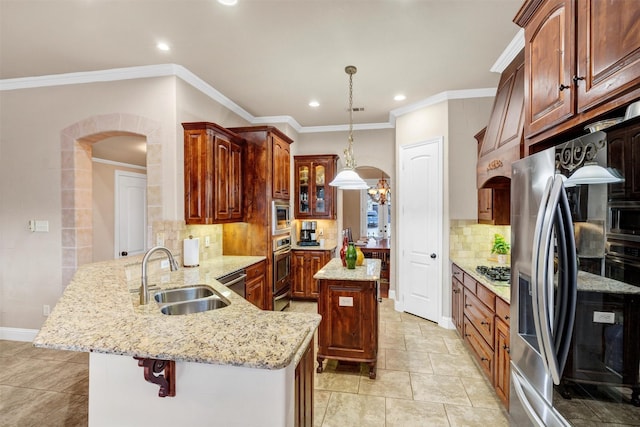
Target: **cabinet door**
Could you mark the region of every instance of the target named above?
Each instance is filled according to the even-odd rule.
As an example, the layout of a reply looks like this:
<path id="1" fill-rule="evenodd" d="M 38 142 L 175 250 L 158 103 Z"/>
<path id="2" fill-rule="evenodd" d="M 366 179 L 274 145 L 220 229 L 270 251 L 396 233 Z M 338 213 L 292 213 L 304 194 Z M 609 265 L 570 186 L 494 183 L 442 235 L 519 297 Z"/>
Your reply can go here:
<path id="1" fill-rule="evenodd" d="M 618 171 L 625 179 L 623 183 L 609 184 L 609 198 L 617 200 L 640 200 L 640 121 L 629 128 L 624 128 L 618 129 L 607 134 L 607 152 L 608 166 Z"/>
<path id="2" fill-rule="evenodd" d="M 229 192 L 229 187 L 231 180 L 230 176 L 231 172 L 230 164 L 231 160 L 231 143 L 227 140 L 216 136 L 214 141 L 215 159 L 215 177 L 214 181 L 215 189 L 215 220 L 226 220 L 231 218 L 231 214 Z"/>
<path id="3" fill-rule="evenodd" d="M 463 285 L 454 278 L 452 281 L 452 318 L 458 332 L 462 337 L 463 334 Z"/>
<path id="4" fill-rule="evenodd" d="M 478 190 L 478 221 L 484 223 L 484 222 L 491 223 L 493 220 L 493 190 L 490 188 L 482 188 Z"/>
<path id="5" fill-rule="evenodd" d="M 299 250 L 301 251 L 292 251 L 292 263 L 291 267 L 292 279 L 292 297 L 296 298 L 306 298 L 306 290 L 305 281 L 307 274 L 305 271 L 307 264 L 305 251 Z"/>
<path id="6" fill-rule="evenodd" d="M 242 146 L 235 143 L 230 143 L 230 159 L 229 166 L 230 170 L 228 175 L 229 183 L 228 189 L 229 193 L 229 202 L 230 218 L 241 220 L 243 216 L 242 203 L 243 198 L 242 197 L 243 192 L 242 181 Z"/>
<path id="7" fill-rule="evenodd" d="M 213 216 L 213 182 L 212 178 L 213 170 L 213 135 L 211 131 L 201 130 L 184 130 L 184 160 L 185 168 L 184 172 L 185 188 L 185 220 L 187 224 L 211 224 Z"/>
<path id="8" fill-rule="evenodd" d="M 532 19 L 525 29 L 525 136 L 531 136 L 559 123 L 573 115 L 573 110 L 575 92 L 572 88 L 572 68 L 574 51 L 573 42 L 573 0 L 549 0 L 541 5 Z"/>
<path id="9" fill-rule="evenodd" d="M 510 376 L 510 333 L 509 328 L 505 323 L 496 318 L 496 331 L 495 343 L 496 345 L 494 361 L 494 372 L 493 381 L 496 392 L 507 408 L 509 405 Z"/>
<path id="10" fill-rule="evenodd" d="M 604 102 L 640 84 L 640 9 L 638 0 L 619 0 L 613 1 L 593 0 L 576 1 L 577 13 L 577 77 L 577 111 L 581 112 Z"/>
<path id="11" fill-rule="evenodd" d="M 325 252 L 321 251 L 313 251 L 308 254 L 308 268 L 307 291 L 307 296 L 318 299 L 319 295 L 319 281 L 312 277 L 328 262 L 326 259 Z"/>
<path id="12" fill-rule="evenodd" d="M 310 183 L 310 179 L 312 166 L 311 162 L 301 162 L 295 161 L 295 182 L 296 194 L 295 199 L 296 203 L 295 216 L 297 218 L 305 218 L 311 215 L 311 200 L 313 192 L 313 187 Z"/>
<path id="13" fill-rule="evenodd" d="M 282 140 L 275 135 L 272 135 L 273 147 L 273 198 L 289 200 L 290 196 L 290 147 L 288 143 Z"/>
<path id="14" fill-rule="evenodd" d="M 295 184 L 296 191 L 295 200 L 295 217 L 301 219 L 336 219 L 335 200 L 336 191 L 334 187 L 329 186 L 329 182 L 334 178 L 337 156 L 333 155 L 319 155 L 317 156 L 294 156 L 294 162 Z"/>

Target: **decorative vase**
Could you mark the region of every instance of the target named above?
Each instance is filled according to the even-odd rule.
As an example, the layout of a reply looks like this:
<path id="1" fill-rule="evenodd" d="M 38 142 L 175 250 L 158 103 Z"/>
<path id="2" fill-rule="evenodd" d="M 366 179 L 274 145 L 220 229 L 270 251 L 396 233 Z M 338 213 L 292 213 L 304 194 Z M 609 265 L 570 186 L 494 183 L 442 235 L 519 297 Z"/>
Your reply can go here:
<path id="1" fill-rule="evenodd" d="M 346 251 L 346 255 L 345 257 L 348 270 L 349 269 L 355 269 L 357 258 L 357 252 L 353 242 L 349 242 L 348 248 Z"/>
<path id="2" fill-rule="evenodd" d="M 364 262 L 364 254 L 360 248 L 360 247 L 357 246 L 356 248 L 357 258 L 356 262 L 356 266 L 362 266 Z"/>
<path id="3" fill-rule="evenodd" d="M 506 264 L 507 259 L 507 255 L 505 254 L 498 254 L 497 257 L 498 263 L 502 265 L 505 264 Z"/>
<path id="4" fill-rule="evenodd" d="M 340 250 L 340 256 L 342 263 L 343 267 L 346 267 L 346 261 L 345 256 L 346 258 L 346 252 L 348 248 L 348 240 L 346 236 L 343 239 L 343 244 Z"/>

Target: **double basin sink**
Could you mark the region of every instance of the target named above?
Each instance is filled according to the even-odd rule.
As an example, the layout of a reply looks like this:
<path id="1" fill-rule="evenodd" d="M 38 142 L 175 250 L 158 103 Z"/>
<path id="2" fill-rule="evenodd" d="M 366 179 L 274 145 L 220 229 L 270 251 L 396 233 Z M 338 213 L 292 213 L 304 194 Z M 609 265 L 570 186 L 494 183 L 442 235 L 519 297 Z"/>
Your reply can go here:
<path id="1" fill-rule="evenodd" d="M 183 315 L 219 309 L 230 305 L 230 302 L 214 289 L 207 285 L 202 284 L 187 287 L 163 290 L 156 292 L 154 296 L 155 301 L 161 305 L 160 311 L 166 315 Z"/>

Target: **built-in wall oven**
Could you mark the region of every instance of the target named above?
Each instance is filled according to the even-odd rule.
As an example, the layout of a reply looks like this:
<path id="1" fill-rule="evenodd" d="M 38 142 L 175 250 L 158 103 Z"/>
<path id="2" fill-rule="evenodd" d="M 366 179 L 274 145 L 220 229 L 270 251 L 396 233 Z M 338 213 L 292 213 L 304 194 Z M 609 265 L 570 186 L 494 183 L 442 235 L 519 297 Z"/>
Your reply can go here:
<path id="1" fill-rule="evenodd" d="M 273 244 L 273 307 L 274 311 L 282 311 L 290 305 L 291 295 L 291 236 L 289 234 L 274 237 Z"/>

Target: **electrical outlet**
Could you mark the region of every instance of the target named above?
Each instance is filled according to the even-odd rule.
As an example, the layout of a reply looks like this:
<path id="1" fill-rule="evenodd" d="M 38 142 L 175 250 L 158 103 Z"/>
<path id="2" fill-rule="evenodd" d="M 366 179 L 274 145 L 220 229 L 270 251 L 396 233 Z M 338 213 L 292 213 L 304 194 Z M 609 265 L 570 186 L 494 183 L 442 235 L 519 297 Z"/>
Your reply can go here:
<path id="1" fill-rule="evenodd" d="M 161 260 L 161 269 L 164 269 L 169 268 L 169 260 Z"/>
<path id="2" fill-rule="evenodd" d="M 318 235 L 321 236 L 323 236 L 324 235 L 323 230 L 321 227 L 318 231 Z"/>
<path id="3" fill-rule="evenodd" d="M 604 312 L 594 311 L 593 314 L 593 322 L 596 323 L 601 323 L 614 324 L 615 322 L 615 313 L 613 312 Z"/>
<path id="4" fill-rule="evenodd" d="M 43 305 L 43 316 L 45 316 L 45 317 L 50 315 L 50 306 L 48 305 Z"/>
<path id="5" fill-rule="evenodd" d="M 210 245 L 210 236 L 205 236 L 204 239 L 204 246 L 208 248 Z"/>
<path id="6" fill-rule="evenodd" d="M 162 233 L 158 233 L 156 239 L 156 245 L 159 246 L 163 246 L 164 244 L 164 234 Z"/>

